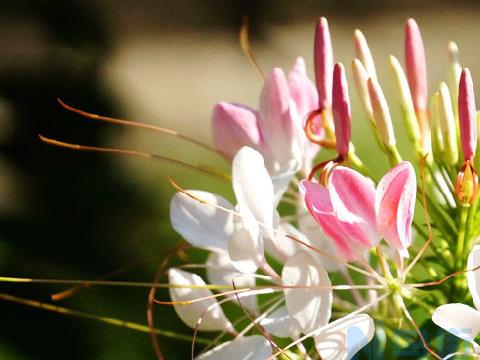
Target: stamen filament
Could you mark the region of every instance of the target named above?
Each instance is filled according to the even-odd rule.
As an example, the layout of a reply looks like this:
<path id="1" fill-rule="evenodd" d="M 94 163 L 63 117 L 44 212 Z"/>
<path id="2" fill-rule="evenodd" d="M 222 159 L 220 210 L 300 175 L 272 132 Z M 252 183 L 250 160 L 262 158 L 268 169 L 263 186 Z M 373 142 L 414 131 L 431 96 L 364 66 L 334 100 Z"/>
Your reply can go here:
<path id="1" fill-rule="evenodd" d="M 103 116 L 87 112 L 73 107 L 67 104 L 59 98 L 57 100 L 60 105 L 65 109 L 72 112 L 76 113 L 84 117 L 101 122 L 105 122 L 117 125 L 135 127 L 153 131 L 162 133 L 176 137 L 186 141 L 203 148 L 214 153 L 218 154 L 220 153 L 216 149 L 193 138 L 183 134 L 179 133 L 178 131 L 154 125 L 141 123 L 124 119 L 115 118 L 111 117 Z"/>
<path id="2" fill-rule="evenodd" d="M 308 333 L 296 340 L 292 342 L 280 351 L 272 355 L 268 360 L 272 360 L 276 357 L 284 353 L 285 351 L 294 346 L 298 343 L 303 341 L 310 337 L 315 336 L 326 330 L 332 326 L 332 323 L 330 323 Z M 376 304 L 388 297 L 391 294 L 388 292 L 379 297 L 373 301 L 361 307 L 356 310 L 345 316 L 345 318 L 349 318 L 361 313 L 367 310 L 372 307 Z"/>
<path id="3" fill-rule="evenodd" d="M 262 79 L 263 81 L 265 77 L 264 73 L 259 65 L 254 52 L 250 45 L 249 36 L 249 18 L 245 15 L 242 20 L 242 23 L 239 34 L 240 45 L 242 50 L 249 60 L 251 64 L 257 71 Z"/>
<path id="4" fill-rule="evenodd" d="M 110 153 L 112 154 L 150 159 L 168 162 L 188 169 L 192 169 L 217 178 L 227 181 L 231 181 L 230 176 L 217 171 L 213 171 L 209 167 L 193 165 L 176 159 L 154 154 L 133 150 L 101 147 L 82 145 L 74 144 L 56 140 L 40 135 L 38 135 L 41 141 L 50 145 L 51 145 L 77 151 L 81 151 L 105 153 Z"/>

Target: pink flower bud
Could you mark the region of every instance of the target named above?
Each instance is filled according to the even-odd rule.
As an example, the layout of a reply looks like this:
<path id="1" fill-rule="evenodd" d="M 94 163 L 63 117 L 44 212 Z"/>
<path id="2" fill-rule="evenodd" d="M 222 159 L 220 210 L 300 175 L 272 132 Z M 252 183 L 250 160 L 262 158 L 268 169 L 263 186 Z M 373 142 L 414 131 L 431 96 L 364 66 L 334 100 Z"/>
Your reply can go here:
<path id="1" fill-rule="evenodd" d="M 229 158 L 233 158 L 237 151 L 243 146 L 249 146 L 253 148 L 259 148 L 261 140 L 261 134 L 258 125 L 258 117 L 257 112 L 245 106 L 241 105 L 224 102 L 219 102 L 214 108 L 212 118 L 212 126 L 213 138 L 216 148 Z"/>
<path id="2" fill-rule="evenodd" d="M 470 72 L 468 69 L 463 69 L 461 75 L 459 85 L 458 105 L 460 129 L 460 135 L 463 153 L 465 161 L 472 160 L 475 155 L 477 139 L 476 109 L 475 104 L 473 84 Z"/>
<path id="3" fill-rule="evenodd" d="M 423 42 L 419 28 L 415 20 L 411 18 L 407 20 L 405 28 L 405 54 L 407 74 L 408 81 L 415 109 L 418 112 L 427 110 L 428 95 L 428 91 L 425 54 Z"/>
<path id="4" fill-rule="evenodd" d="M 315 71 L 316 85 L 319 97 L 319 108 L 322 110 L 327 109 L 331 109 L 332 103 L 332 85 L 333 63 L 333 52 L 327 19 L 323 17 L 318 20 L 315 31 L 314 50 L 314 57 Z"/>
<path id="5" fill-rule="evenodd" d="M 351 116 L 350 103 L 348 91 L 348 86 L 345 74 L 344 66 L 340 63 L 335 65 L 333 76 L 333 87 L 332 91 L 333 99 L 332 104 L 336 141 L 336 146 L 338 154 L 344 159 L 348 158 L 349 147 L 351 136 Z"/>

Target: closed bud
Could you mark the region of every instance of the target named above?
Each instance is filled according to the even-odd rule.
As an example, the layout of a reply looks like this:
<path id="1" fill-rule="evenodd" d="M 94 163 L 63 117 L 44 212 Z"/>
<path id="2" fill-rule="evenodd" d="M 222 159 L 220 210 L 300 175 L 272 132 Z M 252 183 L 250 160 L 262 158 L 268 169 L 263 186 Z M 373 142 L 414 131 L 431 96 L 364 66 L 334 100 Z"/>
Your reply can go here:
<path id="1" fill-rule="evenodd" d="M 464 69 L 463 68 L 459 84 L 458 108 L 459 114 L 460 136 L 464 159 L 465 161 L 472 160 L 475 155 L 477 143 L 477 130 L 476 109 L 475 104 L 473 84 L 470 72 L 468 69 Z"/>
<path id="2" fill-rule="evenodd" d="M 472 160 L 467 160 L 461 169 L 457 176 L 455 187 L 455 192 L 458 199 L 462 206 L 471 206 L 474 202 L 478 194 L 478 186 L 479 180 L 477 175 L 474 169 Z"/>
<path id="3" fill-rule="evenodd" d="M 394 56 L 390 55 L 389 59 L 389 63 L 394 79 L 398 93 L 399 104 L 402 112 L 409 139 L 414 143 L 417 151 L 421 150 L 420 147 L 420 141 L 421 137 L 414 106 L 407 79 L 403 70 L 398 60 Z"/>
<path id="4" fill-rule="evenodd" d="M 414 105 L 416 111 L 425 111 L 428 94 L 427 79 L 425 54 L 423 42 L 419 28 L 415 20 L 411 18 L 407 20 L 405 27 L 405 58 L 408 81 Z"/>
<path id="5" fill-rule="evenodd" d="M 456 123 L 454 113 L 452 107 L 452 103 L 448 87 L 445 82 L 441 82 L 439 89 L 438 108 L 439 124 L 443 138 L 444 148 L 444 159 L 447 164 L 452 166 L 457 164 L 458 160 L 458 151 L 456 131 Z"/>
<path id="6" fill-rule="evenodd" d="M 346 79 L 344 66 L 340 63 L 335 65 L 334 69 L 333 78 L 332 104 L 337 151 L 342 159 L 347 159 L 351 137 L 351 114 L 347 80 Z"/>
<path id="7" fill-rule="evenodd" d="M 461 66 L 459 62 L 459 50 L 456 42 L 450 41 L 447 48 L 447 52 L 448 70 L 447 68 L 449 86 L 451 94 L 452 101 L 452 105 L 454 112 L 455 118 L 458 118 L 458 103 L 456 100 L 458 97 L 458 90 L 459 82 L 462 70 Z"/>
<path id="8" fill-rule="evenodd" d="M 357 29 L 354 33 L 355 50 L 357 58 L 359 59 L 365 68 L 370 78 L 377 80 L 376 70 L 372 55 L 365 37 L 361 31 Z"/>
<path id="9" fill-rule="evenodd" d="M 362 63 L 359 59 L 355 58 L 352 63 L 352 67 L 356 86 L 359 97 L 369 120 L 373 121 L 373 111 L 368 90 L 368 82 L 369 76 L 366 69 Z"/>
<path id="10" fill-rule="evenodd" d="M 373 110 L 373 114 L 377 127 L 380 137 L 382 141 L 386 148 L 390 148 L 395 147 L 396 143 L 390 114 L 387 102 L 380 86 L 377 81 L 373 79 L 368 79 L 368 88 L 371 102 Z"/>
<path id="11" fill-rule="evenodd" d="M 331 109 L 332 103 L 332 92 L 333 70 L 334 65 L 332 45 L 327 18 L 322 17 L 317 22 L 314 41 L 314 59 L 315 71 L 316 85 L 319 97 L 319 106 L 320 110 Z"/>

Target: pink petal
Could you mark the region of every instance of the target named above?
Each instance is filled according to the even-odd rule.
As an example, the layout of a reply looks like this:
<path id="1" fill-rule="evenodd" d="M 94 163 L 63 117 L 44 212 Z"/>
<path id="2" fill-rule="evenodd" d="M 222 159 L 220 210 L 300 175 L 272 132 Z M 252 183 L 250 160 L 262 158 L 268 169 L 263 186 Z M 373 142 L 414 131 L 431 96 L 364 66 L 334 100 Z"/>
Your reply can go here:
<path id="1" fill-rule="evenodd" d="M 378 235 L 376 230 L 375 197 L 376 192 L 373 182 L 368 178 L 349 168 L 339 166 L 334 169 L 331 174 L 328 187 L 330 195 L 331 202 L 337 216 L 340 220 L 350 223 L 355 224 L 362 229 L 364 234 L 363 241 L 366 244 L 372 246 L 378 241 Z"/>
<path id="2" fill-rule="evenodd" d="M 428 91 L 426 65 L 425 54 L 423 42 L 419 28 L 415 20 L 411 18 L 407 20 L 405 28 L 405 52 L 407 75 L 409 85 L 416 111 L 423 111 L 427 109 Z"/>
<path id="3" fill-rule="evenodd" d="M 297 123 L 297 140 L 298 144 L 301 148 L 303 167 L 309 172 L 311 168 L 311 164 L 320 147 L 316 144 L 307 139 L 304 131 L 304 127 L 307 115 L 318 107 L 318 94 L 314 85 L 307 75 L 304 61 L 302 57 L 298 57 L 294 66 L 288 75 L 288 82 L 291 96 L 296 106 L 300 123 Z M 321 127 L 321 120 L 319 116 L 314 120 L 317 126 L 313 126 L 312 129 L 319 129 L 315 134 L 321 138 L 324 134 L 323 127 Z"/>
<path id="4" fill-rule="evenodd" d="M 333 208 L 328 190 L 319 184 L 305 180 L 301 182 L 300 189 L 305 199 L 307 208 L 312 216 L 320 225 L 326 235 L 332 239 L 335 244 L 339 254 L 347 261 L 351 261 L 361 256 L 362 251 L 371 246 L 365 242 L 367 242 L 365 233 L 361 227 L 356 224 L 341 221 L 335 213 Z"/>
<path id="5" fill-rule="evenodd" d="M 318 104 L 320 109 L 331 109 L 332 105 L 332 92 L 333 56 L 333 52 L 327 19 L 323 17 L 318 20 L 316 25 L 314 45 L 314 57 L 315 69 L 316 85 L 319 97 L 319 102 Z"/>
<path id="6" fill-rule="evenodd" d="M 294 138 L 297 129 L 295 121 L 299 120 L 293 117 L 290 107 L 290 93 L 286 77 L 281 69 L 275 67 L 266 79 L 261 98 L 258 123 L 261 133 L 268 136 L 264 136 L 264 143 L 267 153 L 265 154 L 267 158 L 279 160 L 288 160 L 292 159 L 292 150 Z"/>
<path id="7" fill-rule="evenodd" d="M 333 90 L 332 88 L 333 100 L 332 105 L 335 131 L 337 151 L 344 159 L 348 157 L 349 145 L 351 137 L 351 118 L 350 103 L 348 91 L 348 86 L 345 74 L 344 66 L 340 63 L 335 65 L 333 76 Z"/>
<path id="8" fill-rule="evenodd" d="M 261 135 L 257 123 L 257 112 L 245 106 L 241 105 L 224 102 L 219 102 L 214 108 L 212 118 L 212 126 L 213 138 L 216 148 L 228 157 L 232 158 L 242 146 L 249 146 L 254 148 L 258 148 L 261 141 Z"/>
<path id="9" fill-rule="evenodd" d="M 317 108 L 318 104 L 318 94 L 312 81 L 308 78 L 304 59 L 302 57 L 298 57 L 293 68 L 288 75 L 288 83 L 290 91 L 290 94 L 296 105 L 299 116 L 303 124 L 308 114 L 309 113 Z"/>
<path id="10" fill-rule="evenodd" d="M 377 226 L 380 233 L 388 244 L 399 250 L 403 257 L 408 257 L 408 253 L 407 249 L 411 244 L 412 240 L 411 235 L 411 228 L 415 204 L 416 188 L 416 181 L 414 169 L 409 162 L 401 162 L 390 170 L 380 181 L 378 185 L 375 203 Z"/>
<path id="11" fill-rule="evenodd" d="M 476 111 L 473 84 L 469 69 L 463 69 L 461 75 L 459 85 L 458 107 L 460 126 L 460 131 L 462 148 L 465 160 L 472 159 L 475 155 L 477 143 L 477 132 Z"/>

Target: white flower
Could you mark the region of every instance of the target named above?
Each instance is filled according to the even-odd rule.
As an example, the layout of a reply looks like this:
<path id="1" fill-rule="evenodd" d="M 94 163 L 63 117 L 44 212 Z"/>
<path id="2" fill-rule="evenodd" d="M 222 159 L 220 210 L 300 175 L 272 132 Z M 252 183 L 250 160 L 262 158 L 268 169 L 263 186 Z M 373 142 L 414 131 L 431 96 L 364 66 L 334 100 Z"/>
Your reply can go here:
<path id="1" fill-rule="evenodd" d="M 432 316 L 432 321 L 445 330 L 458 337 L 471 343 L 474 347 L 475 353 L 480 353 L 480 347 L 474 340 L 480 332 L 480 270 L 470 271 L 467 274 L 468 285 L 475 307 L 475 309 L 465 304 L 457 303 L 446 304 L 436 308 Z M 469 254 L 468 263 L 468 269 L 472 270 L 480 266 L 480 245 L 476 245 Z"/>

